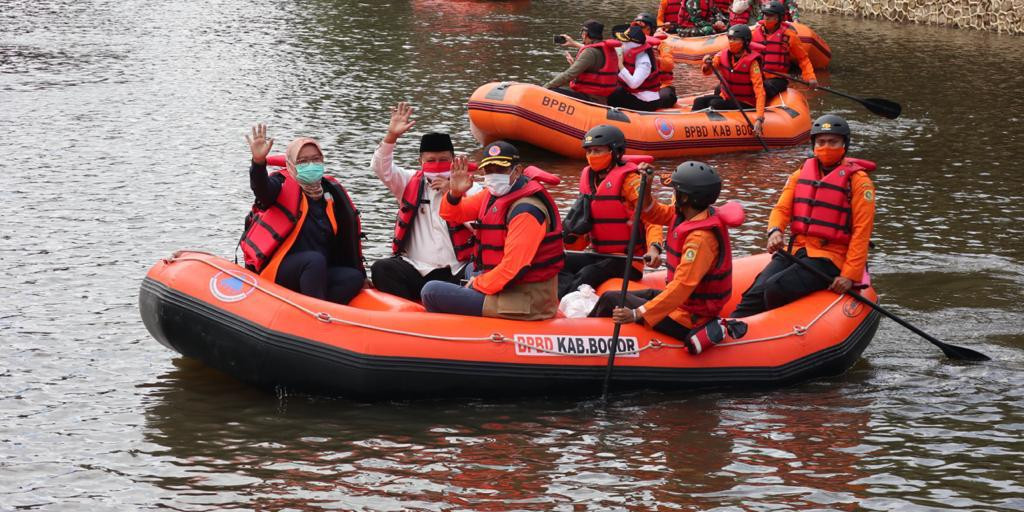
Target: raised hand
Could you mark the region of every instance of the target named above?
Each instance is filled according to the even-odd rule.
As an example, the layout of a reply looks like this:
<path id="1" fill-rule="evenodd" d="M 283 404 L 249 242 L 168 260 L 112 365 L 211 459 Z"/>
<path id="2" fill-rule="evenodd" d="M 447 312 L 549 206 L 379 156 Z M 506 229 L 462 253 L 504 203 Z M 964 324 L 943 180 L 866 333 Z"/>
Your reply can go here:
<path id="1" fill-rule="evenodd" d="M 455 198 L 461 198 L 472 187 L 473 181 L 473 175 L 468 168 L 468 157 L 463 156 L 456 156 L 452 163 L 450 171 L 451 171 L 450 177 L 448 182 L 449 188 L 448 193 Z"/>
<path id="2" fill-rule="evenodd" d="M 253 163 L 262 164 L 266 164 L 266 158 L 269 153 L 275 139 L 266 137 L 267 129 L 266 124 L 260 123 L 252 127 L 251 136 L 246 134 L 245 139 L 249 145 L 251 150 Z"/>
<path id="3" fill-rule="evenodd" d="M 417 121 L 410 119 L 414 109 L 406 102 L 400 102 L 392 109 L 387 134 L 384 141 L 392 144 L 396 142 L 398 138 L 415 125 Z"/>
<path id="4" fill-rule="evenodd" d="M 433 190 L 440 191 L 443 195 L 449 191 L 449 179 L 444 178 L 440 177 L 436 177 L 430 181 L 428 186 Z"/>

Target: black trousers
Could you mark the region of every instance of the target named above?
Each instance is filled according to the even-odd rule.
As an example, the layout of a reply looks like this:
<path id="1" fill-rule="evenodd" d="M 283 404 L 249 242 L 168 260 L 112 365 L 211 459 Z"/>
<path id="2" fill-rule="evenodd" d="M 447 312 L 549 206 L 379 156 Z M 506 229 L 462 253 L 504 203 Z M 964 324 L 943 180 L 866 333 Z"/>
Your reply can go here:
<path id="1" fill-rule="evenodd" d="M 615 307 L 619 306 L 622 296 L 620 290 L 604 292 L 589 315 L 591 317 L 611 317 Z M 688 339 L 692 334 L 693 330 L 677 322 L 667 316 L 654 326 L 654 330 L 679 340 Z M 661 290 L 649 289 L 627 292 L 625 300 L 625 306 L 634 309 L 639 307 L 659 294 Z"/>
<path id="2" fill-rule="evenodd" d="M 455 284 L 459 284 L 461 275 L 453 275 L 451 269 L 444 267 L 436 269 L 424 276 L 409 263 L 399 256 L 395 256 L 377 261 L 371 266 L 371 278 L 375 289 L 414 301 L 421 302 L 421 290 L 427 282 L 436 280 Z"/>
<path id="3" fill-rule="evenodd" d="M 634 95 L 625 89 L 620 87 L 613 92 L 608 98 L 608 105 L 612 107 L 617 107 L 640 111 L 651 112 L 656 110 L 661 107 L 662 100 L 644 101 L 639 99 Z"/>
<path id="4" fill-rule="evenodd" d="M 736 110 L 735 102 L 731 100 L 727 100 L 716 94 L 697 97 L 694 101 L 690 111 L 697 111 L 705 109 L 709 107 L 715 110 Z M 753 106 L 743 102 L 740 103 L 743 109 L 753 109 Z"/>
<path id="5" fill-rule="evenodd" d="M 779 94 L 788 88 L 788 80 L 785 78 L 777 77 L 773 78 L 765 79 L 763 83 L 766 94 L 766 103 Z"/>
<path id="6" fill-rule="evenodd" d="M 321 253 L 314 251 L 301 251 L 287 254 L 282 260 L 276 276 L 275 282 L 291 290 L 316 298 L 342 304 L 346 304 L 356 296 L 363 287 L 365 276 L 361 270 L 352 267 L 328 266 L 326 257 Z"/>
<path id="7" fill-rule="evenodd" d="M 746 317 L 783 306 L 813 292 L 825 289 L 831 285 L 831 281 L 826 281 L 810 271 L 790 261 L 780 254 L 775 254 L 768 265 L 759 273 L 751 287 L 744 293 L 735 311 L 730 316 L 734 318 Z M 807 256 L 806 250 L 800 249 L 795 256 L 834 279 L 841 272 L 828 258 L 812 258 Z"/>
<path id="8" fill-rule="evenodd" d="M 595 255 L 571 253 L 567 253 L 564 266 L 558 276 L 559 299 L 569 293 L 577 290 L 580 285 L 586 284 L 596 289 L 603 283 L 609 279 L 622 277 L 624 270 L 624 265 L 628 264 L 625 259 L 600 257 Z M 643 277 L 643 273 L 630 264 L 630 280 L 638 280 Z"/>

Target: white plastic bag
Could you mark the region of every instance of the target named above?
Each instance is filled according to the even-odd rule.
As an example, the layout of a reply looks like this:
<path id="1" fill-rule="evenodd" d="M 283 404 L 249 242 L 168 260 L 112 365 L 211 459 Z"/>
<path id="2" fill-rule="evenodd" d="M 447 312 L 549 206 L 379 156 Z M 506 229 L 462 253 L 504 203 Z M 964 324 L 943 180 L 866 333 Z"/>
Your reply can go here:
<path id="1" fill-rule="evenodd" d="M 749 0 L 734 0 L 731 7 L 731 10 L 733 13 L 740 14 L 748 10 L 750 6 Z"/>
<path id="2" fill-rule="evenodd" d="M 599 297 L 591 286 L 583 284 L 578 289 L 565 295 L 561 300 L 559 305 L 559 309 L 567 318 L 586 318 L 598 301 Z"/>

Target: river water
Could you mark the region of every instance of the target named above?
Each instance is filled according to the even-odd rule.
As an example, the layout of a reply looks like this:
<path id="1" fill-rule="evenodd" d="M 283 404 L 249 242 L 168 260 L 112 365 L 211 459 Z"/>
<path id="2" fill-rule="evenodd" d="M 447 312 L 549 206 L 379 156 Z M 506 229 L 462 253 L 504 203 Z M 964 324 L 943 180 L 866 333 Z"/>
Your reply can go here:
<path id="1" fill-rule="evenodd" d="M 386 255 L 395 203 L 368 170 L 368 159 L 387 124 L 388 106 L 406 98 L 415 104 L 420 125 L 399 144 L 399 162 L 413 163 L 418 134 L 427 129 L 451 131 L 461 149 L 474 150 L 464 103 L 476 86 L 498 79 L 542 83 L 566 65 L 550 35 L 574 31 L 584 17 L 623 21 L 655 2 L 602 2 L 585 14 L 578 2 L 335 1 L 0 0 L 0 153 L 8 164 L 0 218 L 0 510 L 316 510 L 320 509 L 415 510 L 672 510 L 1024 510 L 1024 320 L 1020 306 L 1024 281 L 1024 176 L 1018 168 L 1024 154 L 1018 69 L 1024 60 L 1021 38 L 806 14 L 834 49 L 834 66 L 820 78 L 840 90 L 900 101 L 906 113 L 897 121 L 883 120 L 840 98 L 815 92 L 810 100 L 813 112 L 836 111 L 852 120 L 856 155 L 877 160 L 878 216 L 872 267 L 884 304 L 938 338 L 986 352 L 992 363 L 954 364 L 918 337 L 886 320 L 860 362 L 845 375 L 780 390 L 734 393 L 639 393 L 614 396 L 609 403 L 557 400 L 377 403 L 263 393 L 170 352 L 149 337 L 137 314 L 137 289 L 148 266 L 177 249 L 194 247 L 230 256 L 250 200 L 244 134 L 252 122 L 267 122 L 279 148 L 300 133 L 324 140 L 330 171 L 346 184 L 363 213 L 369 259 Z M 727 180 L 724 195 L 753 205 L 734 245 L 739 255 L 758 251 L 767 214 L 785 179 L 807 152 L 803 147 L 764 153 L 711 158 Z M 582 164 L 527 147 L 526 158 L 567 178 Z M 683 94 L 713 85 L 683 66 L 676 75 Z M 563 205 L 570 199 L 572 179 L 557 190 Z"/>

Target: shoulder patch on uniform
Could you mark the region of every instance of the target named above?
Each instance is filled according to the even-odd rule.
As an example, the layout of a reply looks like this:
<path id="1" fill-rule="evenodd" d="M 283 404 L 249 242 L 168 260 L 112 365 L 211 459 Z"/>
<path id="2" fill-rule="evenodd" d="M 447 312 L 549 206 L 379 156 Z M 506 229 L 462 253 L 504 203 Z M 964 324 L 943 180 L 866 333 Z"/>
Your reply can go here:
<path id="1" fill-rule="evenodd" d="M 697 254 L 696 250 L 692 248 L 687 248 L 682 258 L 686 261 L 691 262 L 695 260 Z"/>
<path id="2" fill-rule="evenodd" d="M 870 190 L 865 190 L 863 196 L 866 201 L 872 201 L 874 197 L 874 193 L 869 189 Z"/>

